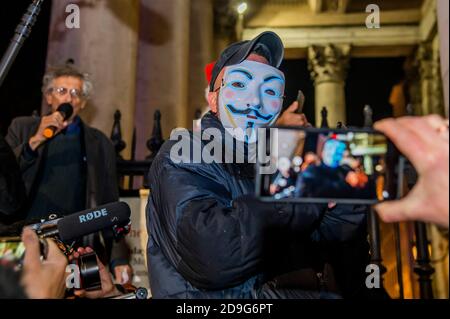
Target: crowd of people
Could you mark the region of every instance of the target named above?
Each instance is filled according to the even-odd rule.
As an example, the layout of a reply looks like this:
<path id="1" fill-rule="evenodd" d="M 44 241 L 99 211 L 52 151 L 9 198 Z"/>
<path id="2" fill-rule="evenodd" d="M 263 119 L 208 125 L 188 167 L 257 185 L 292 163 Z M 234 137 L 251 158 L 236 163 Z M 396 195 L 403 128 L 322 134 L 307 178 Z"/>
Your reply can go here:
<path id="1" fill-rule="evenodd" d="M 282 112 L 285 78 L 279 68 L 284 57 L 284 48 L 281 39 L 274 32 L 264 32 L 252 40 L 235 43 L 225 49 L 214 64 L 207 97 L 210 110 L 201 119 L 201 130 L 216 129 L 223 135 L 218 142 L 223 142 L 231 131 L 241 130 L 243 134 L 233 136 L 233 146 L 225 145 L 225 156 L 243 155 L 244 163 L 207 162 L 193 163 L 188 153 L 180 163 L 172 160 L 171 151 L 176 141 L 167 141 L 156 156 L 149 171 L 150 191 L 147 207 L 148 243 L 147 252 L 151 291 L 154 298 L 309 298 L 319 299 L 380 297 L 365 286 L 365 270 L 369 260 L 366 220 L 370 207 L 361 205 L 307 204 L 286 204 L 262 202 L 254 196 L 255 171 L 248 152 L 252 144 L 258 142 L 257 128 L 271 125 L 310 126 L 304 114 L 297 114 L 298 102 L 294 103 Z M 93 85 L 89 77 L 70 64 L 50 70 L 44 77 L 42 92 L 51 111 L 45 116 L 17 118 L 13 121 L 5 138 L 0 136 L 0 226 L 9 235 L 21 235 L 26 248 L 22 272 L 14 275 L 7 266 L 0 265 L 0 297 L 23 298 L 62 298 L 66 296 L 65 269 L 68 263 L 91 251 L 97 252 L 102 290 L 92 292 L 79 289 L 74 292 L 75 297 L 107 298 L 121 294 L 113 280 L 125 285 L 133 276 L 128 249 L 124 240 L 116 241 L 105 233 L 94 233 L 79 240 L 71 256 L 64 256 L 55 243 L 49 240 L 46 258 L 42 260 L 40 242 L 34 231 L 23 226 L 47 217 L 49 212 L 57 212 L 63 216 L 119 200 L 114 147 L 103 133 L 84 122 L 79 115 L 86 107 Z M 375 208 L 384 221 L 420 220 L 448 227 L 449 212 L 448 193 L 448 156 L 449 150 L 448 121 L 435 115 L 418 118 L 412 117 L 384 120 L 374 125 L 376 129 L 386 134 L 412 163 L 419 174 L 418 182 L 412 191 L 402 200 L 378 204 Z M 325 146 L 322 162 L 333 168 L 336 150 L 342 146 L 330 140 Z M 67 119 L 58 110 L 63 103 L 72 104 L 73 114 Z M 204 144 L 190 135 L 190 142 L 194 147 L 205 148 Z M 55 135 L 50 139 L 44 131 L 53 126 Z"/>

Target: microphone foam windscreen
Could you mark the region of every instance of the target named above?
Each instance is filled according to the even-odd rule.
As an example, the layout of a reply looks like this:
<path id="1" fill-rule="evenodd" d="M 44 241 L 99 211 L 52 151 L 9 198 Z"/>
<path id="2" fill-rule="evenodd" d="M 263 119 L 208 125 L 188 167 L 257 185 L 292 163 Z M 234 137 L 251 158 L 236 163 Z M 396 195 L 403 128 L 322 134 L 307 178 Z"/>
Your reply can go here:
<path id="1" fill-rule="evenodd" d="M 59 237 L 63 242 L 67 243 L 86 235 L 94 233 L 106 229 L 110 229 L 114 226 L 124 226 L 129 223 L 131 214 L 130 207 L 125 202 L 117 202 L 108 204 L 92 209 L 87 210 L 64 217 L 59 221 L 57 225 L 59 233 Z"/>

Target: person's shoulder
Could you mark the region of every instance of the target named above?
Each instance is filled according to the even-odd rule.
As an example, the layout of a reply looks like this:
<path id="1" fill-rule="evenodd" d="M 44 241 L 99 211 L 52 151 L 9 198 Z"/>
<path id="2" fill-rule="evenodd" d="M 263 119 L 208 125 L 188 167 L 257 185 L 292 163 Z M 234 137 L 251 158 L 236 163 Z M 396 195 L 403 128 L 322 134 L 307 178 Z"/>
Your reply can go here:
<path id="1" fill-rule="evenodd" d="M 22 116 L 14 119 L 11 123 L 8 129 L 8 133 L 5 138 L 7 142 L 11 145 L 17 145 L 22 143 L 26 140 L 32 136 L 37 129 L 40 123 L 41 118 L 37 116 Z"/>
<path id="2" fill-rule="evenodd" d="M 29 127 L 32 125 L 36 125 L 40 123 L 41 118 L 36 116 L 20 116 L 22 117 L 17 117 L 12 120 L 11 125 L 12 128 L 18 128 Z"/>
<path id="3" fill-rule="evenodd" d="M 169 140 L 164 141 L 159 150 L 153 159 L 152 164 L 156 164 L 153 166 L 174 166 L 175 162 L 172 160 L 173 150 L 176 146 L 178 142 L 179 141 L 169 139 Z"/>

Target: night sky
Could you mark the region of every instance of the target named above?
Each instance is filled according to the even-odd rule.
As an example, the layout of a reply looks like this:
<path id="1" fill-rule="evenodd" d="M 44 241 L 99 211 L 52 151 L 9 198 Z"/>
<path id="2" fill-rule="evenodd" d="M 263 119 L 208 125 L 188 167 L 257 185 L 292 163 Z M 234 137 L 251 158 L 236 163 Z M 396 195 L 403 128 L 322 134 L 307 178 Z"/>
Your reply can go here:
<path id="1" fill-rule="evenodd" d="M 40 110 L 41 100 L 41 83 L 45 70 L 47 48 L 51 6 L 51 0 L 45 0 L 41 12 L 29 38 L 26 41 L 0 89 L 0 132 L 5 134 L 12 118 L 19 116 L 30 115 L 35 110 Z M 32 0 L 15 0 L 1 2 L 0 19 L 0 51 L 1 57 L 5 53 L 14 34 L 15 30 L 31 1 Z"/>

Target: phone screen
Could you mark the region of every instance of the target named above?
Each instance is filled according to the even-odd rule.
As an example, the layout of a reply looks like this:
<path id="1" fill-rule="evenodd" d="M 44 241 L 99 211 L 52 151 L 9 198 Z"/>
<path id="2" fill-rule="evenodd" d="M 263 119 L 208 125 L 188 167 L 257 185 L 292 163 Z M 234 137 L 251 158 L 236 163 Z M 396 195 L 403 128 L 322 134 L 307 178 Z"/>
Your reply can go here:
<path id="1" fill-rule="evenodd" d="M 323 203 L 328 202 L 373 204 L 384 200 L 393 198 L 395 189 L 388 180 L 392 170 L 394 151 L 392 143 L 381 133 L 371 130 L 345 130 L 277 128 L 275 134 L 267 135 L 267 146 L 269 150 L 271 163 L 275 168 L 268 174 L 257 174 L 256 187 L 256 193 L 262 200 L 275 201 Z"/>
<path id="2" fill-rule="evenodd" d="M 22 259 L 25 252 L 25 247 L 23 243 L 20 239 L 21 238 L 1 238 L 0 236 L 0 261 L 11 262 L 20 262 Z"/>

